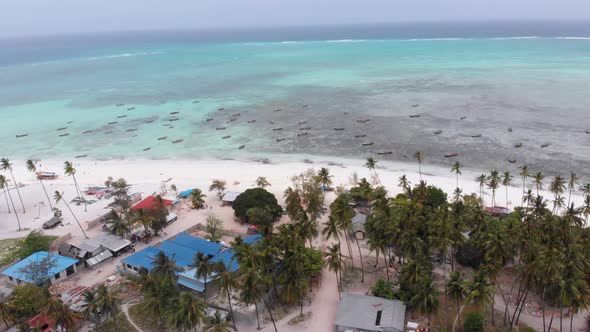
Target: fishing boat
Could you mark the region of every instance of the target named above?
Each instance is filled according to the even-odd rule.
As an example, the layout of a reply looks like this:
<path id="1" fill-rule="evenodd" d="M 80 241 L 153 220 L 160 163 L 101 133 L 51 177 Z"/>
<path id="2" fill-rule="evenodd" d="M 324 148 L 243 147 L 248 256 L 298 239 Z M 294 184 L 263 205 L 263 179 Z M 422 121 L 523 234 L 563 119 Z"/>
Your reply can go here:
<path id="1" fill-rule="evenodd" d="M 126 105 L 122 103 L 119 104 L 116 104 L 117 107 L 120 107 Z"/>
<path id="2" fill-rule="evenodd" d="M 174 126 L 170 126 L 167 128 L 171 129 L 175 127 Z"/>
<path id="3" fill-rule="evenodd" d="M 108 125 L 113 125 L 119 123 L 116 121 L 112 122 L 109 122 Z"/>
<path id="4" fill-rule="evenodd" d="M 191 102 L 194 103 L 192 104 L 199 103 L 199 101 L 197 100 L 195 100 Z"/>
<path id="5" fill-rule="evenodd" d="M 235 121 L 238 119 L 234 118 L 231 118 L 231 119 L 226 122 L 226 123 L 230 123 Z"/>
<path id="6" fill-rule="evenodd" d="M 110 134 L 114 132 L 112 131 L 109 131 L 105 132 L 105 134 Z"/>
<path id="7" fill-rule="evenodd" d="M 511 127 L 507 129 L 509 133 L 510 132 L 513 132 L 513 128 Z"/>
<path id="8" fill-rule="evenodd" d="M 438 135 L 442 133 L 442 130 L 437 130 L 433 132 L 435 133 L 433 134 Z"/>
<path id="9" fill-rule="evenodd" d="M 274 128 L 271 130 L 276 131 L 280 131 L 284 129 L 281 127 L 277 128 Z"/>
<path id="10" fill-rule="evenodd" d="M 251 120 L 247 121 L 247 123 L 254 123 L 257 121 L 255 120 Z"/>
<path id="11" fill-rule="evenodd" d="M 36 175 L 39 180 L 53 180 L 58 178 L 58 177 L 57 173 L 51 172 L 46 172 L 40 171 L 42 172 L 37 172 Z"/>
<path id="12" fill-rule="evenodd" d="M 58 136 L 62 137 L 69 136 L 69 133 L 64 133 L 66 134 L 61 134 Z"/>
<path id="13" fill-rule="evenodd" d="M 167 127 L 172 126 L 172 124 L 166 123 L 167 124 L 162 124 L 162 126 Z"/>
<path id="14" fill-rule="evenodd" d="M 92 132 L 92 130 L 85 130 L 87 131 L 83 131 L 82 134 L 87 134 Z"/>
<path id="15" fill-rule="evenodd" d="M 239 149 L 240 149 L 240 150 L 245 148 L 245 145 L 241 145 L 237 148 Z"/>
<path id="16" fill-rule="evenodd" d="M 307 124 L 307 121 L 300 121 L 302 122 L 298 122 L 298 126 L 299 125 Z"/>
<path id="17" fill-rule="evenodd" d="M 306 108 L 310 106 L 306 104 L 301 106 L 303 107 L 301 108 Z"/>
<path id="18" fill-rule="evenodd" d="M 227 139 L 231 137 L 231 135 L 225 135 L 227 136 L 223 136 L 222 139 Z"/>
<path id="19" fill-rule="evenodd" d="M 368 136 L 366 134 L 362 134 L 360 135 L 356 135 L 353 137 L 358 138 L 363 138 Z"/>
<path id="20" fill-rule="evenodd" d="M 299 130 L 309 130 L 312 128 L 310 127 L 301 127 L 303 128 L 299 128 Z"/>
<path id="21" fill-rule="evenodd" d="M 587 134 L 590 134 L 590 129 L 588 129 L 584 132 Z"/>
<path id="22" fill-rule="evenodd" d="M 367 143 L 362 143 L 362 146 L 371 146 L 375 143 L 374 142 L 371 142 Z"/>
<path id="23" fill-rule="evenodd" d="M 523 143 L 521 142 L 518 143 L 514 145 L 516 146 L 513 147 L 518 148 L 519 148 L 523 146 Z"/>
<path id="24" fill-rule="evenodd" d="M 478 138 L 482 136 L 481 134 L 475 134 L 470 136 L 473 138 Z"/>
<path id="25" fill-rule="evenodd" d="M 137 129 L 135 128 L 130 128 L 132 129 L 127 129 L 126 132 L 130 132 L 137 131 Z"/>
<path id="26" fill-rule="evenodd" d="M 211 118 L 207 118 L 206 121 L 207 122 L 213 121 L 215 119 Z"/>
<path id="27" fill-rule="evenodd" d="M 62 128 L 58 128 L 57 131 L 62 131 L 67 129 L 69 127 L 60 127 Z"/>
<path id="28" fill-rule="evenodd" d="M 159 137 L 158 140 L 163 140 L 167 139 L 167 136 L 162 136 L 164 137 Z"/>
<path id="29" fill-rule="evenodd" d="M 366 123 L 370 121 L 370 119 L 361 119 L 359 120 L 355 120 L 359 123 Z"/>
<path id="30" fill-rule="evenodd" d="M 550 143 L 545 143 L 541 145 L 541 148 L 544 148 L 550 146 Z"/>
<path id="31" fill-rule="evenodd" d="M 85 155 L 80 155 L 74 157 L 76 158 L 83 158 L 87 157 L 87 154 L 83 154 Z"/>
<path id="32" fill-rule="evenodd" d="M 237 114 L 233 114 L 232 117 L 238 117 L 242 114 L 239 113 L 235 113 Z"/>
<path id="33" fill-rule="evenodd" d="M 168 121 L 172 122 L 177 121 L 180 119 L 178 118 L 170 118 Z"/>
<path id="34" fill-rule="evenodd" d="M 148 120 L 144 122 L 147 124 L 152 123 L 156 120 Z"/>
<path id="35" fill-rule="evenodd" d="M 418 118 L 422 116 L 418 114 L 413 114 L 415 115 L 411 115 L 408 117 L 413 118 Z"/>
<path id="36" fill-rule="evenodd" d="M 333 128 L 333 130 L 338 131 L 342 131 L 346 129 L 344 128 Z"/>
<path id="37" fill-rule="evenodd" d="M 69 124 L 73 123 L 73 121 L 68 121 L 67 124 Z"/>
<path id="38" fill-rule="evenodd" d="M 30 134 L 22 134 L 18 135 L 17 133 L 16 138 L 19 138 L 26 137 Z"/>
<path id="39" fill-rule="evenodd" d="M 460 120 L 462 120 L 466 119 L 466 116 L 462 116 L 461 118 L 460 116 Z"/>
<path id="40" fill-rule="evenodd" d="M 224 110 L 224 107 L 220 107 L 222 108 L 218 108 L 218 111 L 220 111 Z"/>
<path id="41" fill-rule="evenodd" d="M 392 153 L 392 151 L 387 151 L 385 152 L 379 152 L 376 154 L 381 155 L 391 155 Z"/>
<path id="42" fill-rule="evenodd" d="M 273 112 L 279 112 L 283 110 L 281 109 L 277 109 L 273 110 Z"/>
<path id="43" fill-rule="evenodd" d="M 452 154 L 447 154 L 446 153 L 445 158 L 450 158 L 458 156 L 458 154 L 456 153 L 450 153 Z"/>
<path id="44" fill-rule="evenodd" d="M 127 110 L 133 110 L 136 108 L 134 107 L 129 107 L 131 108 L 127 108 Z"/>
<path id="45" fill-rule="evenodd" d="M 171 116 L 172 115 L 180 113 L 177 111 L 173 111 L 175 112 L 170 112 Z"/>
<path id="46" fill-rule="evenodd" d="M 175 144 L 185 141 L 182 139 L 178 139 L 171 142 L 171 143 Z"/>
<path id="47" fill-rule="evenodd" d="M 122 115 L 118 116 L 118 118 L 125 118 L 128 116 L 126 115 Z"/>
<path id="48" fill-rule="evenodd" d="M 269 121 L 270 124 L 275 124 L 275 122 L 273 121 Z"/>
<path id="49" fill-rule="evenodd" d="M 224 130 L 227 128 L 225 127 L 217 127 L 216 130 Z"/>
<path id="50" fill-rule="evenodd" d="M 410 106 L 414 108 L 419 106 L 419 104 L 414 104 Z"/>
<path id="51" fill-rule="evenodd" d="M 308 134 L 308 132 L 304 132 L 302 133 L 298 133 L 297 136 L 307 136 Z"/>
<path id="52" fill-rule="evenodd" d="M 277 141 L 275 142 L 280 142 L 285 140 L 285 138 L 280 138 L 275 140 Z"/>
<path id="53" fill-rule="evenodd" d="M 148 151 L 152 148 L 148 147 L 146 149 L 145 147 L 142 151 L 146 152 L 144 151 Z"/>
<path id="54" fill-rule="evenodd" d="M 511 163 L 515 163 L 516 161 L 516 159 L 508 159 L 508 162 Z"/>

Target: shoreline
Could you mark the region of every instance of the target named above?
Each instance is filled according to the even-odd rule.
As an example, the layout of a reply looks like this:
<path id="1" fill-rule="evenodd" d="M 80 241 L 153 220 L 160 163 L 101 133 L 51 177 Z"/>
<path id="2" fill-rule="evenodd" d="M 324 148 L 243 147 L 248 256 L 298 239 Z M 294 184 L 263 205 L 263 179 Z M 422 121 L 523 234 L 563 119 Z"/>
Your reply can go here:
<path id="1" fill-rule="evenodd" d="M 266 164 L 252 161 L 220 160 L 183 160 L 179 159 L 157 160 L 144 160 L 140 159 L 100 161 L 92 160 L 73 160 L 77 180 L 81 188 L 93 186 L 101 186 L 108 177 L 125 178 L 132 187 L 130 192 L 141 192 L 144 197 L 153 193 L 159 193 L 164 189 L 168 191 L 163 197 L 173 198 L 174 194 L 169 189 L 171 184 L 176 184 L 178 192 L 192 188 L 200 188 L 207 196 L 208 205 L 219 205 L 219 199 L 208 188 L 214 178 L 227 181 L 227 191 L 242 191 L 255 186 L 256 177 L 266 177 L 271 184 L 267 189 L 283 204 L 283 192 L 291 183 L 291 177 L 312 168 L 318 170 L 322 167 L 328 168 L 333 176 L 333 187 L 351 187 L 349 178 L 353 173 L 357 173 L 359 181 L 363 177 L 372 182 L 372 173 L 364 166 L 365 160 L 338 158 L 322 158 L 322 162 L 314 160 L 313 165 L 302 162 L 287 162 Z M 23 226 L 32 230 L 40 227 L 44 218 L 51 214 L 46 197 L 35 177 L 25 169 L 25 161 L 13 160 L 14 175 L 18 183 L 25 185 L 19 188 L 27 211 L 24 215 L 20 213 L 20 203 L 12 188 L 12 196 Z M 420 182 L 417 163 L 378 161 L 376 172 L 392 198 L 402 190 L 397 186 L 400 175 L 406 175 L 412 186 Z M 76 196 L 72 178 L 63 175 L 63 161 L 46 160 L 37 165 L 40 170 L 59 173 L 58 180 L 43 181 L 51 198 L 56 190 L 62 192 L 68 202 Z M 456 186 L 456 178 L 449 168 L 430 165 L 422 165 L 422 177 L 427 183 L 442 188 L 450 198 Z M 3 197 L 0 201 L 0 238 L 12 238 L 26 235 L 25 231 L 17 232 L 15 215 L 7 213 L 5 201 Z M 110 201 L 100 200 L 88 206 L 88 211 L 84 212 L 84 206 L 69 205 L 83 224 L 106 212 L 105 207 Z M 59 235 L 71 232 L 73 236 L 81 236 L 81 232 L 65 206 L 61 202 L 59 206 L 63 213 L 64 225 L 47 231 L 48 234 Z M 474 180 L 482 171 L 465 168 L 459 178 L 459 183 L 464 195 L 479 192 L 479 186 Z M 521 180 L 518 174 L 514 174 L 513 184 L 508 187 L 508 209 L 520 205 L 522 194 Z M 496 191 L 496 206 L 506 206 L 506 189 L 502 186 Z M 576 190 L 572 196 L 572 200 L 578 207 L 583 198 Z M 486 188 L 484 198 L 486 207 L 491 205 L 491 191 Z M 541 194 L 547 198 L 553 197 L 546 190 Z M 532 184 L 528 181 L 527 188 Z M 87 199 L 96 199 L 91 196 Z"/>

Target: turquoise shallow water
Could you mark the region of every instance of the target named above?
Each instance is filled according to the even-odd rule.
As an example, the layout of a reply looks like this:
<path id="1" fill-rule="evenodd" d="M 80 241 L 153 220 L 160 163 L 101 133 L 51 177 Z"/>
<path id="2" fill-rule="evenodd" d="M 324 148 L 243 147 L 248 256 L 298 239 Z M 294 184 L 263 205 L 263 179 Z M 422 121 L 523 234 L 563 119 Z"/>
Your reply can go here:
<path id="1" fill-rule="evenodd" d="M 4 42 L 13 52 L 0 58 L 0 103 L 2 154 L 14 158 L 70 158 L 81 155 L 99 159 L 122 158 L 271 158 L 277 155 L 306 154 L 360 157 L 375 156 L 403 161 L 417 150 L 423 151 L 430 162 L 443 164 L 452 162 L 444 154 L 458 153 L 461 160 L 473 167 L 509 167 L 508 158 L 552 171 L 575 169 L 580 173 L 590 158 L 590 135 L 583 132 L 590 127 L 590 38 L 505 38 L 373 39 L 252 42 L 248 41 L 207 42 L 164 39 L 154 41 L 140 41 L 84 43 L 47 43 L 35 46 Z M 513 148 L 517 142 L 523 142 L 523 148 Z"/>

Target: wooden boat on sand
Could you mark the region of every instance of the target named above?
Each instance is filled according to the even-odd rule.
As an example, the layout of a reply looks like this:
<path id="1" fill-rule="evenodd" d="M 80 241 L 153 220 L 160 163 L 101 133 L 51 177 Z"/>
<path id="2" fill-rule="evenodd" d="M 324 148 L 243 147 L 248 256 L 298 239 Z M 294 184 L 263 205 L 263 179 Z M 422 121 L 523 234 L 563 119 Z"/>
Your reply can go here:
<path id="1" fill-rule="evenodd" d="M 171 142 L 171 143 L 175 144 L 185 141 L 182 139 L 178 139 Z"/>
<path id="2" fill-rule="evenodd" d="M 452 154 L 447 154 L 446 153 L 445 158 L 450 158 L 458 156 L 458 154 L 456 153 L 450 153 Z"/>
<path id="3" fill-rule="evenodd" d="M 17 138 L 27 137 L 29 134 L 19 134 L 21 135 L 17 134 L 16 137 Z"/>

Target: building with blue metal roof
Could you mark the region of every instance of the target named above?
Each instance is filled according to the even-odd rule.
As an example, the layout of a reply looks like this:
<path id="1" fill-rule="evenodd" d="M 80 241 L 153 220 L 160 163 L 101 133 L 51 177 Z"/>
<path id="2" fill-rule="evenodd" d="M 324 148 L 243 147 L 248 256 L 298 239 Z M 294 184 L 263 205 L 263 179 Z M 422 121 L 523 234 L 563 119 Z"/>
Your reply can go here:
<path id="1" fill-rule="evenodd" d="M 39 276 L 44 281 L 38 280 L 41 284 L 56 284 L 62 281 L 76 272 L 76 265 L 79 261 L 75 259 L 55 254 L 49 253 L 45 251 L 39 251 L 5 269 L 2 273 L 8 277 L 10 281 L 18 285 L 24 283 L 35 284 L 36 282 L 33 278 L 37 278 L 23 273 L 22 270 L 31 267 L 32 264 L 38 263 L 49 257 L 54 261 L 54 265 L 45 276 Z"/>

